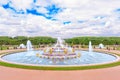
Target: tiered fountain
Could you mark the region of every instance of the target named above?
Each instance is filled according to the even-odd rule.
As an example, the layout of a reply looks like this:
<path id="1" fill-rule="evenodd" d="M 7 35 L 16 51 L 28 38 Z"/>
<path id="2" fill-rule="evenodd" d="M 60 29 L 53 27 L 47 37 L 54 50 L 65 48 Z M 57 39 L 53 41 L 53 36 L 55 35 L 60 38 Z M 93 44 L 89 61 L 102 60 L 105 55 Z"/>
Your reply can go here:
<path id="1" fill-rule="evenodd" d="M 21 64 L 21 63 L 25 65 L 38 65 L 38 66 L 42 65 L 46 66 L 50 65 L 54 66 L 58 65 L 56 66 L 64 65 L 62 66 L 66 65 L 65 66 L 71 65 L 69 66 L 73 65 L 75 66 L 86 65 L 101 64 L 105 63 L 109 62 L 108 63 L 116 61 L 117 61 L 120 59 L 115 55 L 97 52 L 94 52 L 92 48 L 92 44 L 90 40 L 89 45 L 89 49 L 88 51 L 76 50 L 74 48 L 66 46 L 64 41 L 60 38 L 57 38 L 57 40 L 56 44 L 52 47 L 45 48 L 44 50 L 34 50 L 32 44 L 30 40 L 27 41 L 27 51 L 23 52 L 20 52 L 12 54 L 3 55 L 1 56 L 1 60 L 3 60 L 19 64 Z"/>
<path id="2" fill-rule="evenodd" d="M 70 59 L 80 57 L 80 54 L 76 54 L 74 49 L 70 47 L 69 48 L 66 46 L 64 44 L 62 39 L 58 37 L 57 39 L 57 43 L 52 47 L 45 49 L 43 54 L 39 55 L 41 54 L 38 53 L 35 55 L 41 58 L 54 59 Z"/>

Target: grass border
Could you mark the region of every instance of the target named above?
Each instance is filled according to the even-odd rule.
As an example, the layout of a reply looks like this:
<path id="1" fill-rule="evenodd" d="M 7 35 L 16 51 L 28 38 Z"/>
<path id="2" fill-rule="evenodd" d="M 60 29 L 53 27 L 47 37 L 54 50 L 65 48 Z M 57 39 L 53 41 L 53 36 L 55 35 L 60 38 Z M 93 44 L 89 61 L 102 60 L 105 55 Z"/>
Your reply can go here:
<path id="1" fill-rule="evenodd" d="M 112 67 L 120 65 L 120 61 L 115 62 L 111 63 L 102 64 L 87 66 L 66 66 L 62 67 L 48 66 L 33 66 L 27 65 L 17 64 L 11 63 L 0 61 L 0 65 L 3 66 L 17 68 L 27 69 L 36 70 L 82 70 L 95 69 L 105 68 Z M 115 53 L 111 53 L 109 54 L 114 54 L 120 57 L 120 54 Z M 99 51 L 98 50 L 98 52 L 99 52 Z M 107 53 L 108 53 L 108 52 L 107 51 Z M 7 52 L 7 54 L 8 54 L 8 53 Z"/>

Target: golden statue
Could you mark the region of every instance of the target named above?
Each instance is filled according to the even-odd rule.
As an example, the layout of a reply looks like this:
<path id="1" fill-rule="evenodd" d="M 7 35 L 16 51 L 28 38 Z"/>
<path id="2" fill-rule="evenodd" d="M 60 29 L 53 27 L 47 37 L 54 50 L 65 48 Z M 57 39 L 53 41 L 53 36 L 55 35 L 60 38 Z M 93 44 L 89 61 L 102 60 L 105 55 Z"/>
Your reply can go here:
<path id="1" fill-rule="evenodd" d="M 44 54 L 46 51 L 46 49 L 44 49 Z"/>
<path id="2" fill-rule="evenodd" d="M 64 52 L 66 55 L 68 51 L 67 50 L 66 48 L 64 51 Z"/>
<path id="3" fill-rule="evenodd" d="M 75 51 L 75 49 L 72 49 L 73 54 Z"/>
<path id="4" fill-rule="evenodd" d="M 36 53 L 36 56 L 39 57 L 39 53 Z"/>
<path id="5" fill-rule="evenodd" d="M 78 57 L 82 56 L 80 55 L 82 54 L 78 53 Z"/>
<path id="6" fill-rule="evenodd" d="M 49 51 L 51 55 L 53 52 L 53 50 L 51 49 Z"/>

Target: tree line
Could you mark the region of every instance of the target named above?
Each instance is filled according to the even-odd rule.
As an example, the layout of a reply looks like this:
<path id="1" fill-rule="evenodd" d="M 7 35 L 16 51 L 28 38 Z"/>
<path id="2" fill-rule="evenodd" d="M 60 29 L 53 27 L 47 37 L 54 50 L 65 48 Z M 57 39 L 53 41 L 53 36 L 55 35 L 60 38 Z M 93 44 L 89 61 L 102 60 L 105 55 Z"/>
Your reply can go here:
<path id="1" fill-rule="evenodd" d="M 20 45 L 21 43 L 26 44 L 27 40 L 30 40 L 31 41 L 33 45 L 46 44 L 52 44 L 56 42 L 56 38 L 48 37 L 45 36 L 41 37 L 31 37 L 19 36 L 12 38 L 13 37 L 4 36 L 0 36 L 0 45 Z"/>
<path id="2" fill-rule="evenodd" d="M 27 40 L 30 40 L 31 41 L 33 45 L 46 44 L 51 44 L 55 43 L 57 39 L 55 38 L 44 36 L 31 37 L 21 36 L 14 37 L 14 38 L 6 36 L 0 36 L 0 45 L 20 45 L 21 43 L 26 44 Z M 91 41 L 93 45 L 97 45 L 101 43 L 103 43 L 105 45 L 120 45 L 120 37 L 76 37 L 72 38 L 64 39 L 66 40 L 64 41 L 70 45 L 77 45 L 75 44 L 88 45 L 89 43 L 89 41 Z"/>
<path id="3" fill-rule="evenodd" d="M 120 37 L 75 37 L 73 38 L 65 39 L 66 43 L 70 44 L 71 45 L 79 44 L 84 45 L 88 45 L 89 43 L 89 41 L 91 41 L 93 45 L 99 45 L 101 43 L 105 45 L 120 45 Z"/>

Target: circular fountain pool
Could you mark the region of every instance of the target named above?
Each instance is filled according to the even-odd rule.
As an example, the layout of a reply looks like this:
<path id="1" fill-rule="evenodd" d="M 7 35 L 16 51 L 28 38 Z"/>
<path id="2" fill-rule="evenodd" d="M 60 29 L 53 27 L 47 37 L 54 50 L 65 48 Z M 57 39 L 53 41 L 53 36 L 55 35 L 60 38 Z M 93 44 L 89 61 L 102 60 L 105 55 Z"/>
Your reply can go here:
<path id="1" fill-rule="evenodd" d="M 37 65 L 41 66 L 42 65 L 47 66 L 51 65 L 55 66 L 60 65 L 58 66 L 63 65 L 67 66 L 72 65 L 80 65 L 78 66 L 87 65 L 100 64 L 113 62 L 117 60 L 118 58 L 115 56 L 108 54 L 104 53 L 94 52 L 82 51 L 78 50 L 74 52 L 78 53 L 76 54 L 80 53 L 81 55 L 81 56 L 76 58 L 70 59 L 64 58 L 66 59 L 62 59 L 58 60 L 60 59 L 56 59 L 52 60 L 54 59 L 41 58 L 36 56 L 36 53 L 43 54 L 43 51 L 36 51 L 22 52 L 16 53 L 5 55 L 1 57 L 2 60 L 7 62 L 21 64 L 33 65 Z"/>

